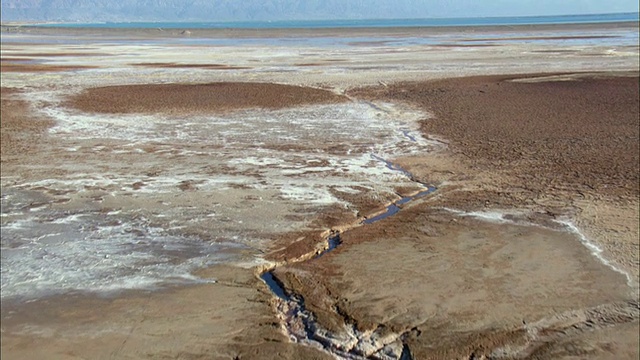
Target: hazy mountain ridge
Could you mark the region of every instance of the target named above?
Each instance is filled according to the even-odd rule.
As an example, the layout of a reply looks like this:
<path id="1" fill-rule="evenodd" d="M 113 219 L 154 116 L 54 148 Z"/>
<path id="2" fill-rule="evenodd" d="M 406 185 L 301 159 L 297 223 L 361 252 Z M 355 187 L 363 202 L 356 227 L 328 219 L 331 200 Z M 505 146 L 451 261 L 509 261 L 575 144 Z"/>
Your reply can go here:
<path id="1" fill-rule="evenodd" d="M 204 0 L 131 0 L 124 2 L 120 0 L 10 0 L 2 2 L 2 21 L 27 20 L 44 21 L 218 21 L 301 19 L 373 18 L 380 17 L 380 13 L 393 17 L 415 17 L 416 0 L 401 1 L 393 4 L 387 1 L 377 1 L 357 0 L 353 1 L 335 0 L 251 0 L 247 1 L 227 0 L 210 1 Z"/>

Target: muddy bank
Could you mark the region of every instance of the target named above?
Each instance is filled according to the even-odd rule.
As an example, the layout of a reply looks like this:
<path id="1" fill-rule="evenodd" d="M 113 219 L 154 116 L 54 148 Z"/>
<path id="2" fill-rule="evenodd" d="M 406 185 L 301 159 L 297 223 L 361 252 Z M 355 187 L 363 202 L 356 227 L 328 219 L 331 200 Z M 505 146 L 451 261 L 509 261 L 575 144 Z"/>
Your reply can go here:
<path id="1" fill-rule="evenodd" d="M 191 359 L 199 358 L 216 359 L 258 358 L 263 359 L 310 359 L 325 360 L 332 359 L 318 350 L 288 342 L 274 320 L 270 304 L 271 294 L 259 290 L 261 286 L 251 270 L 225 266 L 219 266 L 200 271 L 200 276 L 217 279 L 215 284 L 173 288 L 158 292 L 130 292 L 106 297 L 87 294 L 71 294 L 43 299 L 25 304 L 3 301 L 2 329 L 11 329 L 2 335 L 2 357 L 17 359 L 47 358 L 54 359 L 86 358 L 97 359 L 143 358 L 160 359 L 168 358 Z"/>
<path id="2" fill-rule="evenodd" d="M 31 122 L 50 109 L 56 123 L 46 137 L 49 149 L 3 164 L 3 189 L 3 272 L 3 297 L 11 290 L 18 296 L 30 296 L 28 306 L 21 300 L 10 304 L 3 298 L 3 356 L 17 358 L 78 356 L 88 358 L 131 357 L 292 358 L 327 358 L 327 354 L 306 346 L 291 343 L 283 333 L 270 305 L 272 299 L 255 273 L 256 267 L 264 266 L 261 240 L 299 240 L 281 235 L 297 222 L 316 230 L 329 222 L 315 223 L 316 216 L 339 225 L 355 216 L 353 209 L 340 205 L 337 210 L 309 200 L 309 194 L 291 186 L 301 184 L 316 192 L 321 184 L 327 184 L 327 194 L 345 194 L 365 210 L 383 204 L 396 197 L 395 188 L 411 193 L 411 183 L 388 168 L 387 164 L 371 155 L 372 144 L 386 144 L 396 139 L 406 149 L 427 145 L 405 139 L 416 132 L 403 123 L 395 124 L 393 113 L 408 116 L 396 108 L 351 102 L 279 111 L 249 110 L 215 118 L 228 127 L 216 128 L 216 121 L 189 116 L 191 129 L 176 137 L 174 130 L 182 125 L 184 118 L 161 118 L 150 131 L 139 132 L 140 118 L 69 113 L 51 97 L 26 89 L 11 94 L 31 107 L 13 108 Z M 239 246 L 229 252 L 242 258 L 228 268 L 208 265 L 227 253 L 215 250 L 215 245 L 235 241 Z M 236 136 L 228 140 L 235 154 L 214 137 L 231 129 Z M 171 284 L 182 276 L 182 265 L 207 269 L 190 273 L 185 282 Z M 263 186 L 280 177 L 284 185 L 274 190 L 250 187 L 255 184 Z M 169 275 L 155 291 L 147 291 L 146 281 Z M 363 171 L 362 180 L 374 181 L 375 187 L 357 183 L 357 171 Z M 102 290 L 123 285 L 139 289 L 135 291 Z M 144 264 L 127 262 L 133 255 L 147 259 Z M 79 274 L 100 287 L 87 289 Z M 370 193 L 386 184 L 390 184 L 387 193 Z M 203 253 L 199 247 L 210 245 L 211 253 Z M 57 292 L 30 293 L 41 288 Z M 185 309 L 169 315 L 173 306 Z M 153 139 L 167 131 L 162 142 Z M 395 150 L 393 144 L 377 151 Z M 318 245 L 310 239 L 299 244 Z M 155 254 L 156 245 L 166 250 Z M 41 247 L 29 252 L 32 243 Z"/>
<path id="3" fill-rule="evenodd" d="M 28 73 L 35 72 L 39 73 L 46 72 L 68 72 L 84 70 L 89 69 L 95 69 L 95 66 L 85 66 L 73 65 L 69 66 L 63 65 L 34 64 L 26 63 L 22 63 L 6 61 L 5 63 L 4 60 L 0 66 L 0 72 L 21 72 Z"/>
<path id="4" fill-rule="evenodd" d="M 526 82 L 513 82 L 514 76 L 481 77 L 421 83 L 406 83 L 350 91 L 351 96 L 409 102 L 434 115 L 422 121 L 423 135 L 439 140 L 448 147 L 437 154 L 400 159 L 419 179 L 429 178 L 440 184 L 437 194 L 420 203 L 407 205 L 395 216 L 341 233 L 341 247 L 315 260 L 291 263 L 276 269 L 274 274 L 290 294 L 299 294 L 317 322 L 347 348 L 357 332 L 393 347 L 408 346 L 415 357 L 422 359 L 461 358 L 568 358 L 579 355 L 594 358 L 638 357 L 637 334 L 639 314 L 637 295 L 637 236 L 638 162 L 638 74 L 568 75 Z"/>
<path id="5" fill-rule="evenodd" d="M 449 150 L 428 158 L 404 159 L 400 162 L 418 176 L 424 176 L 447 185 L 443 195 L 437 200 L 438 205 L 467 210 L 523 208 L 552 215 L 572 217 L 586 234 L 604 251 L 604 255 L 626 269 L 637 280 L 638 249 L 638 212 L 640 151 L 638 141 L 640 125 L 638 80 L 637 73 L 570 74 L 535 74 L 523 76 L 496 76 L 463 78 L 429 82 L 396 84 L 392 86 L 354 90 L 352 94 L 372 98 L 390 98 L 415 104 L 432 113 L 432 117 L 422 121 L 422 131 L 429 136 L 445 139 Z M 609 220 L 606 227 L 596 214 Z"/>
<path id="6" fill-rule="evenodd" d="M 326 90 L 304 87 L 266 83 L 212 83 L 204 84 L 129 85 L 91 88 L 72 98 L 67 105 L 86 112 L 93 112 L 114 114 L 119 113 L 173 113 L 221 112 L 247 108 L 257 108 L 278 109 L 300 105 L 338 103 L 348 101 L 345 97 L 338 95 Z"/>
<path id="7" fill-rule="evenodd" d="M 307 309 L 314 313 L 319 324 L 333 333 L 336 339 L 345 338 L 347 347 L 350 332 L 371 333 L 371 338 L 408 344 L 416 359 L 468 358 L 472 356 L 496 356 L 501 353 L 508 358 L 528 355 L 537 352 L 542 356 L 559 341 L 573 344 L 573 350 L 566 350 L 561 355 L 623 353 L 629 348 L 617 346 L 610 338 L 594 348 L 580 343 L 581 336 L 613 326 L 634 324 L 639 317 L 637 301 L 629 301 L 630 292 L 624 276 L 612 271 L 594 257 L 586 247 L 578 246 L 575 236 L 559 227 L 555 230 L 528 225 L 528 221 L 496 223 L 434 209 L 426 202 L 403 210 L 401 215 L 341 233 L 341 247 L 319 258 L 278 268 L 275 273 L 289 292 L 303 296 Z M 625 330 L 615 335 L 630 340 L 634 334 Z M 544 218 L 534 220 L 543 224 Z"/>
<path id="8" fill-rule="evenodd" d="M 51 359 L 85 358 L 98 359 L 127 358 L 197 358 L 203 356 L 216 359 L 251 358 L 278 359 L 285 358 L 330 359 L 322 352 L 299 345 L 289 343 L 274 320 L 270 303 L 271 295 L 264 290 L 253 269 L 234 266 L 219 265 L 198 270 L 194 275 L 207 281 L 187 286 L 166 286 L 160 291 L 121 291 L 102 293 L 74 291 L 32 299 L 6 298 L 5 272 L 8 261 L 4 257 L 12 249 L 5 221 L 17 210 L 24 210 L 27 214 L 41 211 L 43 206 L 53 208 L 51 194 L 31 192 L 32 197 L 23 209 L 5 209 L 5 198 L 12 197 L 16 190 L 2 184 L 3 209 L 3 282 L 1 358 L 18 359 L 46 358 Z M 23 91 L 2 87 L 2 178 L 20 177 L 30 167 L 42 168 L 51 176 L 62 170 L 50 159 L 59 157 L 64 143 L 46 133 L 54 123 L 51 119 L 38 116 L 25 100 Z M 64 253 L 56 251 L 48 243 L 41 246 L 47 250 L 45 257 L 64 257 Z M 93 254 L 101 251 L 95 234 L 90 237 L 89 253 Z M 181 192 L 181 196 L 192 207 L 202 195 L 189 197 L 190 192 Z M 86 207 L 67 199 L 70 204 L 68 215 Z M 79 273 L 99 265 L 100 260 L 86 267 L 78 266 L 74 272 Z M 111 205 L 105 205 L 97 215 L 104 219 Z M 128 202 L 120 197 L 116 206 L 121 209 Z M 78 167 L 83 163 L 77 159 L 65 159 Z M 144 202 L 133 205 L 137 211 L 145 207 Z M 81 196 L 95 204 L 104 201 L 87 197 Z M 45 159 L 43 165 L 34 165 L 35 159 Z M 96 157 L 84 157 L 95 164 Z M 135 233 L 140 230 L 129 228 L 127 233 Z M 37 227 L 42 224 L 35 222 L 27 226 Z M 42 222 L 51 225 L 53 217 Z M 216 230 L 207 233 L 219 233 L 220 227 L 216 225 Z M 158 201 L 148 206 L 158 208 Z M 117 226 L 119 222 L 112 222 L 108 226 Z M 56 272 L 52 267 L 47 272 Z"/>
<path id="9" fill-rule="evenodd" d="M 27 102 L 16 97 L 21 91 L 17 89 L 2 87 L 0 98 L 0 110 L 2 113 L 2 120 L 0 124 L 1 137 L 0 140 L 0 153 L 2 157 L 2 162 L 10 161 L 13 157 L 32 153 L 35 149 L 44 139 L 46 130 L 54 124 L 51 120 L 29 116 L 29 106 Z"/>
<path id="10" fill-rule="evenodd" d="M 640 156 L 638 150 L 640 127 L 638 73 L 624 77 L 586 76 L 567 81 L 515 82 L 510 80 L 537 76 L 500 76 L 467 78 L 419 83 L 405 83 L 384 87 L 354 90 L 351 95 L 397 100 L 414 103 L 433 113 L 434 117 L 422 122 L 422 131 L 430 136 L 437 135 L 447 140 L 453 153 L 468 163 L 471 168 L 484 171 L 488 168 L 506 172 L 516 182 L 510 187 L 524 186 L 532 195 L 560 190 L 572 193 L 591 192 L 609 196 L 626 198 L 638 196 Z"/>

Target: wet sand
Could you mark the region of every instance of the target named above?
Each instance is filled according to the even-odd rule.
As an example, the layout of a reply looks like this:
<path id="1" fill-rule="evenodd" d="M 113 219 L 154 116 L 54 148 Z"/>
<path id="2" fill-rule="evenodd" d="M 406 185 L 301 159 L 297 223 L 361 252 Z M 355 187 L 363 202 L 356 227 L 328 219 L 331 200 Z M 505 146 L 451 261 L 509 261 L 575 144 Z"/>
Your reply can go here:
<path id="1" fill-rule="evenodd" d="M 256 276 L 253 268 L 219 265 L 198 270 L 196 275 L 203 280 L 211 279 L 207 285 L 170 286 L 154 291 L 123 291 L 98 295 L 80 291 L 31 299 L 2 299 L 2 357 L 17 359 L 46 358 L 50 359 L 175 358 L 213 358 L 217 359 L 252 358 L 279 359 L 283 358 L 330 359 L 325 353 L 296 344 L 290 344 L 280 330 L 270 304 L 272 296 Z M 22 91 L 2 87 L 2 177 L 28 176 L 23 170 L 33 166 L 33 157 L 43 157 L 60 151 L 59 145 L 46 134 L 47 129 L 53 127 L 54 121 L 34 115 L 26 102 L 16 97 Z M 251 89 L 269 88 L 272 92 L 282 87 L 275 84 L 261 84 Z M 52 201 L 46 197 L 28 205 L 36 208 Z M 190 205 L 196 203 L 197 196 L 184 199 Z M 239 106 L 232 101 L 225 109 Z M 60 170 L 55 168 L 47 169 L 50 174 Z M 8 195 L 7 187 L 3 186 L 3 196 Z M 126 200 L 120 198 L 118 206 L 124 205 Z M 265 101 L 246 105 L 252 107 Z M 240 89 L 250 88 L 239 84 Z M 298 95 L 306 94 L 303 89 Z M 307 103 L 312 100 L 304 98 Z"/>
<path id="2" fill-rule="evenodd" d="M 360 336 L 354 357 L 398 358 L 404 347 L 417 359 L 468 358 L 557 358 L 630 359 L 638 357 L 638 136 L 638 73 L 609 73 L 551 78 L 572 81 L 510 82 L 543 75 L 511 75 L 402 83 L 416 76 L 415 64 L 425 63 L 423 50 L 383 60 L 400 70 L 388 72 L 369 67 L 360 74 L 344 73 L 398 50 L 391 46 L 354 57 L 335 73 L 264 73 L 233 69 L 211 75 L 196 73 L 150 73 L 136 79 L 139 66 L 119 74 L 121 63 L 131 64 L 130 58 L 100 66 L 113 72 L 95 84 L 80 72 L 75 78 L 31 80 L 17 72 L 2 82 L 3 193 L 19 182 L 69 176 L 76 170 L 62 165 L 93 167 L 118 174 L 138 174 L 127 185 L 100 185 L 75 193 L 48 194 L 43 204 L 69 210 L 82 207 L 103 211 L 152 211 L 188 218 L 206 218 L 208 223 L 184 230 L 215 242 L 211 235 L 232 225 L 207 216 L 213 202 L 255 209 L 245 225 L 251 234 L 261 234 L 268 245 L 255 245 L 267 262 L 209 266 L 194 273 L 208 284 L 173 285 L 157 291 L 131 290 L 105 296 L 79 292 L 46 297 L 25 304 L 2 300 L 2 356 L 13 358 L 111 358 L 330 359 L 328 351 L 292 341 L 282 323 L 282 304 L 256 275 L 270 267 L 289 292 L 303 296 L 307 307 L 341 347 L 354 347 L 346 333 Z M 438 186 L 436 193 L 405 205 L 397 215 L 367 226 L 359 224 L 400 195 L 366 192 L 366 184 L 331 187 L 332 195 L 350 205 L 285 207 L 243 183 L 226 190 L 228 199 L 213 196 L 197 178 L 177 182 L 168 194 L 144 195 L 135 191 L 150 187 L 156 176 L 239 174 L 241 169 L 218 166 L 225 147 L 202 140 L 192 145 L 166 140 L 143 144 L 136 156 L 121 153 L 127 146 L 107 132 L 104 139 L 85 139 L 88 130 L 65 123 L 71 134 L 46 132 L 53 124 L 37 107 L 66 109 L 72 122 L 87 121 L 79 114 L 183 116 L 225 114 L 268 114 L 311 105 L 333 107 L 359 105 L 347 111 L 369 111 L 372 103 L 378 117 L 419 116 L 419 130 L 430 146 L 395 160 L 420 181 Z M 323 138 L 303 143 L 289 140 L 260 145 L 279 154 L 311 153 L 315 149 L 340 157 L 355 149 L 340 133 L 327 144 Z M 291 182 L 309 182 L 317 177 L 299 173 L 325 171 L 330 161 L 301 162 L 289 178 Z M 490 59 L 479 68 L 464 71 L 497 73 L 503 64 L 514 64 L 521 48 L 502 47 L 510 57 Z M 341 244 L 335 250 L 308 262 L 323 246 L 330 230 L 341 233 Z M 452 55 L 459 70 L 484 51 L 460 59 L 448 48 L 435 51 L 433 64 Z M 574 69 L 577 58 L 557 59 L 543 51 L 530 56 Z M 72 88 L 55 107 L 41 93 L 66 86 Z M 42 80 L 51 87 L 24 97 L 17 87 Z M 588 59 L 591 70 L 612 65 L 601 56 L 606 49 L 586 49 L 601 54 Z M 451 67 L 435 74 L 422 64 L 423 78 L 460 76 Z M 404 179 L 393 190 L 404 195 L 418 190 Z M 258 184 L 275 173 L 242 172 Z M 635 62 L 620 55 L 616 67 L 631 70 Z M 190 156 L 166 151 L 166 145 L 182 146 Z M 376 107 L 390 102 L 416 113 Z M 183 79 L 179 84 L 143 85 L 160 80 Z M 280 232 L 267 223 L 296 223 Z M 238 256 L 254 256 L 257 249 L 236 250 Z M 78 66 L 92 61 L 62 56 Z M 261 82 L 220 84 L 233 78 Z M 283 63 L 306 64 L 294 55 Z M 38 201 L 25 207 L 27 213 L 43 205 Z M 352 137 L 366 130 L 348 127 Z M 541 72 L 525 65 L 517 71 Z M 303 124 L 295 124 L 288 129 L 293 134 Z M 69 199 L 60 206 L 46 202 Z M 105 130 L 118 123 L 104 121 Z M 592 243 L 605 251 L 596 255 Z M 253 134 L 269 130 L 255 126 Z M 584 236 L 571 231 L 574 223 Z M 272 163 L 260 167 L 273 170 Z"/>

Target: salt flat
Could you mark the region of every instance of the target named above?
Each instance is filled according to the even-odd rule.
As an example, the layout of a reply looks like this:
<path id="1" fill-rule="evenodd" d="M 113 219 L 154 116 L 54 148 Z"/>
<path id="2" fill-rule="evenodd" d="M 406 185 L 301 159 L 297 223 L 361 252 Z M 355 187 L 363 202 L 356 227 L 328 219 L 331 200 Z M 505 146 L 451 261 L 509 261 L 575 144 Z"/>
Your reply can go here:
<path id="1" fill-rule="evenodd" d="M 491 356 L 573 356 L 566 343 L 597 358 L 637 353 L 632 341 L 638 320 L 634 258 L 621 254 L 637 241 L 637 227 L 632 226 L 638 189 L 624 192 L 579 188 L 583 196 L 570 192 L 567 178 L 543 190 L 545 197 L 515 196 L 513 188 L 530 186 L 529 173 L 508 166 L 512 158 L 486 161 L 486 140 L 507 142 L 513 132 L 467 132 L 476 105 L 490 113 L 504 95 L 494 88 L 508 83 L 462 79 L 460 83 L 419 82 L 476 75 L 618 71 L 619 79 L 637 78 L 637 25 L 584 27 L 464 30 L 389 29 L 349 34 L 325 30 L 318 36 L 277 33 L 240 37 L 222 33 L 162 34 L 48 30 L 2 34 L 2 354 L 14 358 L 193 358 L 330 358 L 336 356 L 397 358 L 406 345 L 419 358 Z M 280 321 L 279 303 L 256 274 L 273 266 L 285 290 L 303 295 L 315 321 L 335 340 L 324 348 L 313 341 L 290 342 L 291 330 Z M 423 189 L 417 181 L 438 186 L 436 193 L 403 206 L 398 215 L 364 228 L 359 222 L 400 198 Z M 523 319 L 540 333 L 564 326 L 552 316 L 576 313 L 579 330 L 586 320 L 595 322 L 596 335 L 580 330 L 561 336 L 524 336 Z M 449 208 L 498 216 L 515 209 L 528 221 L 493 224 L 465 218 L 443 210 Z M 554 220 L 569 221 L 605 251 L 601 255 L 630 278 L 606 266 L 580 243 L 580 238 Z M 317 260 L 296 262 L 318 251 L 330 230 L 343 232 L 341 246 Z M 463 89 L 494 92 L 495 104 L 474 98 L 470 108 L 461 99 L 470 99 Z M 630 147 L 634 141 L 624 126 L 614 136 Z M 621 178 L 602 172 L 600 178 L 620 185 Z M 624 241 L 610 242 L 609 228 L 619 232 Z M 604 317 L 595 319 L 589 313 L 602 304 Z M 619 166 L 633 176 L 633 167 L 620 159 Z M 605 223 L 593 207 L 608 209 Z M 384 162 L 400 163 L 412 176 Z M 523 299 L 531 296 L 540 302 L 530 306 Z M 623 114 L 633 110 L 633 103 L 625 103 Z M 602 160 L 614 155 L 604 150 Z"/>

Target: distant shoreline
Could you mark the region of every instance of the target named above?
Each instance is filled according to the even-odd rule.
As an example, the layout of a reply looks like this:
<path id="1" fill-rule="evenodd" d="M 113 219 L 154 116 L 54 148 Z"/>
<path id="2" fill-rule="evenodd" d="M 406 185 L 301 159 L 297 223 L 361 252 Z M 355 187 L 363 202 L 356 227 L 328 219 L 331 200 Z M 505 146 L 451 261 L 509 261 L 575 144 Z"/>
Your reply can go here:
<path id="1" fill-rule="evenodd" d="M 350 29 L 371 28 L 442 28 L 504 26 L 564 25 L 577 24 L 592 24 L 638 22 L 640 18 L 640 12 L 626 12 L 624 13 L 589 14 L 538 16 L 473 17 L 453 18 L 420 18 L 398 19 L 348 19 L 326 20 L 279 20 L 269 21 L 265 20 L 253 21 L 124 21 L 75 22 L 63 21 L 13 21 L 0 23 L 4 26 L 19 26 L 65 28 L 101 28 L 154 29 L 158 28 L 169 29 L 231 29 L 238 30 L 261 29 L 339 29 L 346 28 Z"/>
<path id="2" fill-rule="evenodd" d="M 34 35 L 78 36 L 123 36 L 128 37 L 133 36 L 147 38 L 181 37 L 188 36 L 198 38 L 282 38 L 305 37 L 352 37 L 381 36 L 431 36 L 437 34 L 448 34 L 453 33 L 472 34 L 513 32 L 560 31 L 577 31 L 638 29 L 640 25 L 637 21 L 626 21 L 624 22 L 614 22 L 563 24 L 507 25 L 420 27 L 372 27 L 344 28 L 267 28 L 263 29 L 247 28 L 160 28 L 122 28 L 62 27 L 37 26 L 32 24 L 26 25 L 16 25 L 0 24 L 0 32 L 4 34 L 10 33 Z"/>

